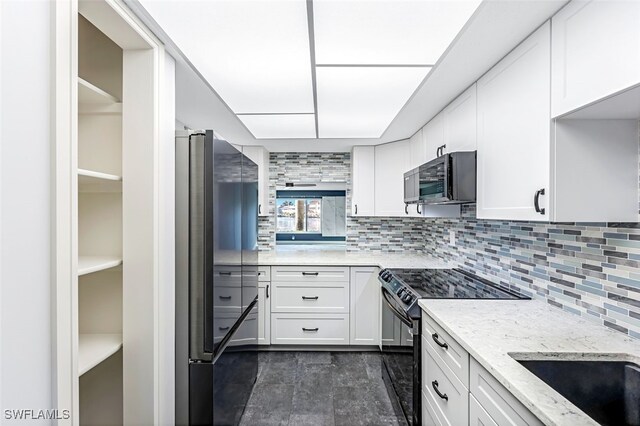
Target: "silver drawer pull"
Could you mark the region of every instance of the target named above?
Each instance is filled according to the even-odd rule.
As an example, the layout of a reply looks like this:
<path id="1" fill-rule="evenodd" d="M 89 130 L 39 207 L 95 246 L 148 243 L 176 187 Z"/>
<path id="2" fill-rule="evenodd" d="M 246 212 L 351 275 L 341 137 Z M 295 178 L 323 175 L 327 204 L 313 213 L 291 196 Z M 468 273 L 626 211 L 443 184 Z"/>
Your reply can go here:
<path id="1" fill-rule="evenodd" d="M 233 297 L 231 296 L 219 296 L 219 299 L 224 300 L 229 300 Z"/>
<path id="2" fill-rule="evenodd" d="M 232 275 L 231 271 L 221 271 L 217 273 L 221 276 L 230 276 Z"/>
<path id="3" fill-rule="evenodd" d="M 319 297 L 317 296 L 312 297 L 302 296 L 302 300 L 318 300 Z"/>
<path id="4" fill-rule="evenodd" d="M 231 327 L 227 326 L 225 327 L 219 327 L 217 328 L 221 331 L 227 330 Z"/>
<path id="5" fill-rule="evenodd" d="M 302 330 L 305 332 L 316 332 L 320 329 L 316 327 L 317 328 L 304 328 L 303 326 Z"/>
<path id="6" fill-rule="evenodd" d="M 318 276 L 319 274 L 319 272 L 302 272 L 302 275 L 305 276 Z"/>

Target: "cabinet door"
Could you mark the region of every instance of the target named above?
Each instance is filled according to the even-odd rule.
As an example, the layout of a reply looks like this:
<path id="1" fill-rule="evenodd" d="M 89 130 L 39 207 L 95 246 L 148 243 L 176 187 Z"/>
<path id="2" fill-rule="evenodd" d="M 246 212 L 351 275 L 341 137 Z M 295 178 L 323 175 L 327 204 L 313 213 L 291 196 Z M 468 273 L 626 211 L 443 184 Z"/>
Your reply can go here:
<path id="1" fill-rule="evenodd" d="M 571 1 L 552 18 L 552 115 L 556 117 L 640 83 L 640 1 Z"/>
<path id="2" fill-rule="evenodd" d="M 443 112 L 444 118 L 444 143 L 446 146 L 443 152 L 468 151 L 472 151 L 476 150 L 477 144 L 477 124 L 476 85 L 475 83 L 470 87 L 451 103 L 447 106 Z"/>
<path id="3" fill-rule="evenodd" d="M 270 164 L 269 153 L 263 146 L 244 146 L 241 151 L 252 161 L 258 166 L 258 212 L 259 216 L 269 216 L 270 212 L 269 205 L 269 172 Z"/>
<path id="4" fill-rule="evenodd" d="M 419 129 L 410 139 L 410 163 L 409 168 L 412 169 L 417 167 L 425 163 L 427 154 L 426 151 L 426 147 L 423 135 L 422 129 Z"/>
<path id="5" fill-rule="evenodd" d="M 350 275 L 350 345 L 379 345 L 379 327 L 380 321 L 379 314 L 380 292 L 380 285 L 377 278 L 378 269 L 369 267 L 352 267 Z"/>
<path id="6" fill-rule="evenodd" d="M 410 170 L 410 145 L 409 140 L 401 141 L 375 146 L 375 216 L 400 217 L 405 217 L 409 215 L 409 208 L 412 206 L 405 206 L 404 199 L 404 173 Z"/>
<path id="7" fill-rule="evenodd" d="M 431 120 L 423 129 L 423 135 L 426 151 L 425 158 L 427 162 L 437 157 L 436 150 L 444 144 L 444 128 L 443 115 L 441 112 Z"/>
<path id="8" fill-rule="evenodd" d="M 356 216 L 373 216 L 375 212 L 375 206 L 374 202 L 375 192 L 373 183 L 375 179 L 375 146 L 354 146 L 352 153 L 352 174 L 351 215 Z"/>
<path id="9" fill-rule="evenodd" d="M 534 197 L 537 191 L 544 188 L 546 193 L 539 197 L 542 208 L 551 197 L 549 185 L 550 173 L 550 24 L 547 22 L 494 67 L 477 82 L 478 112 L 478 182 L 477 218 L 489 219 L 526 220 L 547 221 L 549 216 L 548 206 L 543 216 L 534 209 Z"/>
<path id="10" fill-rule="evenodd" d="M 270 333 L 271 312 L 270 307 L 270 294 L 271 290 L 269 282 L 259 282 L 258 291 L 258 345 L 269 345 L 271 340 Z"/>

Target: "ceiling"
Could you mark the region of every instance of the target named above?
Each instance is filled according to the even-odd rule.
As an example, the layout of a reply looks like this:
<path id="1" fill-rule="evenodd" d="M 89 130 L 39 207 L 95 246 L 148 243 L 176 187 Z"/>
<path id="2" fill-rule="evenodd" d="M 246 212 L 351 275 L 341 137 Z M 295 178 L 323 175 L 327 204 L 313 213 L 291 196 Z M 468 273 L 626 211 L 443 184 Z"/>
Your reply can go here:
<path id="1" fill-rule="evenodd" d="M 187 0 L 128 0 L 128 4 L 167 45 L 168 50 L 178 59 L 176 74 L 177 99 L 176 114 L 181 121 L 193 128 L 213 128 L 234 143 L 265 145 L 270 151 L 346 151 L 354 145 L 383 143 L 409 137 L 510 50 L 565 4 L 565 0 L 512 1 L 508 0 L 462 1 L 450 0 L 226 0 L 195 1 Z"/>

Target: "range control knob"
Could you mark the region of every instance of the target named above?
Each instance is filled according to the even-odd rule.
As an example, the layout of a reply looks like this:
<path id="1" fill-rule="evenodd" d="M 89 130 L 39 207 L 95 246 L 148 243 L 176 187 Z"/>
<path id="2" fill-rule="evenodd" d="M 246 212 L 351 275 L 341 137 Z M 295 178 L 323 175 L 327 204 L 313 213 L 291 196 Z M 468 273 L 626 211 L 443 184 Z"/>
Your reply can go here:
<path id="1" fill-rule="evenodd" d="M 404 288 L 400 288 L 396 293 L 399 297 L 405 292 L 405 289 Z"/>
<path id="2" fill-rule="evenodd" d="M 401 299 L 404 303 L 408 304 L 413 300 L 413 296 L 409 293 L 406 293 L 405 295 L 401 297 Z"/>

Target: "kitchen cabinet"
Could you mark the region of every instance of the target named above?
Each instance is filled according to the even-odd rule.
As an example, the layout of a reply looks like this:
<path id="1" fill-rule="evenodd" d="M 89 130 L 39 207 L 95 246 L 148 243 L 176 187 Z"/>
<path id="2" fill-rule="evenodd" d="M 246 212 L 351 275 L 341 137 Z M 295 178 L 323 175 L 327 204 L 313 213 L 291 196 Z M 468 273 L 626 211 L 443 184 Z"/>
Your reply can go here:
<path id="1" fill-rule="evenodd" d="M 356 216 L 374 216 L 375 212 L 375 192 L 374 188 L 375 174 L 375 146 L 354 146 L 352 151 L 351 166 L 352 189 L 351 198 L 351 215 Z"/>
<path id="2" fill-rule="evenodd" d="M 437 149 L 444 144 L 444 125 L 443 114 L 439 113 L 423 127 L 423 136 L 426 152 L 426 162 L 427 162 L 437 157 Z"/>
<path id="3" fill-rule="evenodd" d="M 258 272 L 258 345 L 269 345 L 271 342 L 270 330 L 271 326 L 271 296 L 270 267 L 259 267 Z"/>
<path id="4" fill-rule="evenodd" d="M 481 219 L 497 219 L 549 221 L 548 200 L 553 196 L 550 186 L 551 119 L 550 121 L 550 25 L 548 21 L 498 63 L 477 82 L 478 134 L 477 217 Z M 540 209 L 533 207 L 537 193 Z"/>
<path id="5" fill-rule="evenodd" d="M 423 130 L 419 129 L 409 140 L 410 148 L 410 162 L 409 169 L 415 168 L 427 162 L 427 150 L 425 141 L 423 135 Z"/>
<path id="6" fill-rule="evenodd" d="M 640 84 L 640 6 L 640 2 L 630 1 L 574 1 L 569 3 L 552 18 L 552 36 L 551 40 L 552 62 L 552 97 L 551 101 L 552 116 L 557 117 L 634 86 Z"/>
<path id="7" fill-rule="evenodd" d="M 543 423 L 537 418 L 488 372 L 456 341 L 432 318 L 423 312 L 422 325 L 422 402 L 423 424 L 430 425 L 472 426 L 505 425 L 538 426 Z M 436 340 L 441 344 L 434 344 Z"/>
<path id="8" fill-rule="evenodd" d="M 380 324 L 379 312 L 380 296 L 380 285 L 378 281 L 378 268 L 366 267 L 352 267 L 350 273 L 350 345 L 379 345 L 380 341 L 380 334 L 379 330 Z"/>
<path id="9" fill-rule="evenodd" d="M 410 210 L 415 210 L 415 206 L 407 206 L 404 202 L 404 173 L 410 170 L 410 142 L 409 139 L 375 146 L 375 178 L 374 182 L 375 192 L 375 215 L 389 217 L 406 217 L 410 215 Z"/>
<path id="10" fill-rule="evenodd" d="M 442 112 L 444 124 L 444 146 L 443 153 L 461 151 L 474 151 L 477 147 L 477 106 L 476 85 L 475 83 L 466 90 L 446 107 Z"/>
<path id="11" fill-rule="evenodd" d="M 241 151 L 258 166 L 258 215 L 264 217 L 270 215 L 270 164 L 269 153 L 263 146 L 244 146 Z"/>

